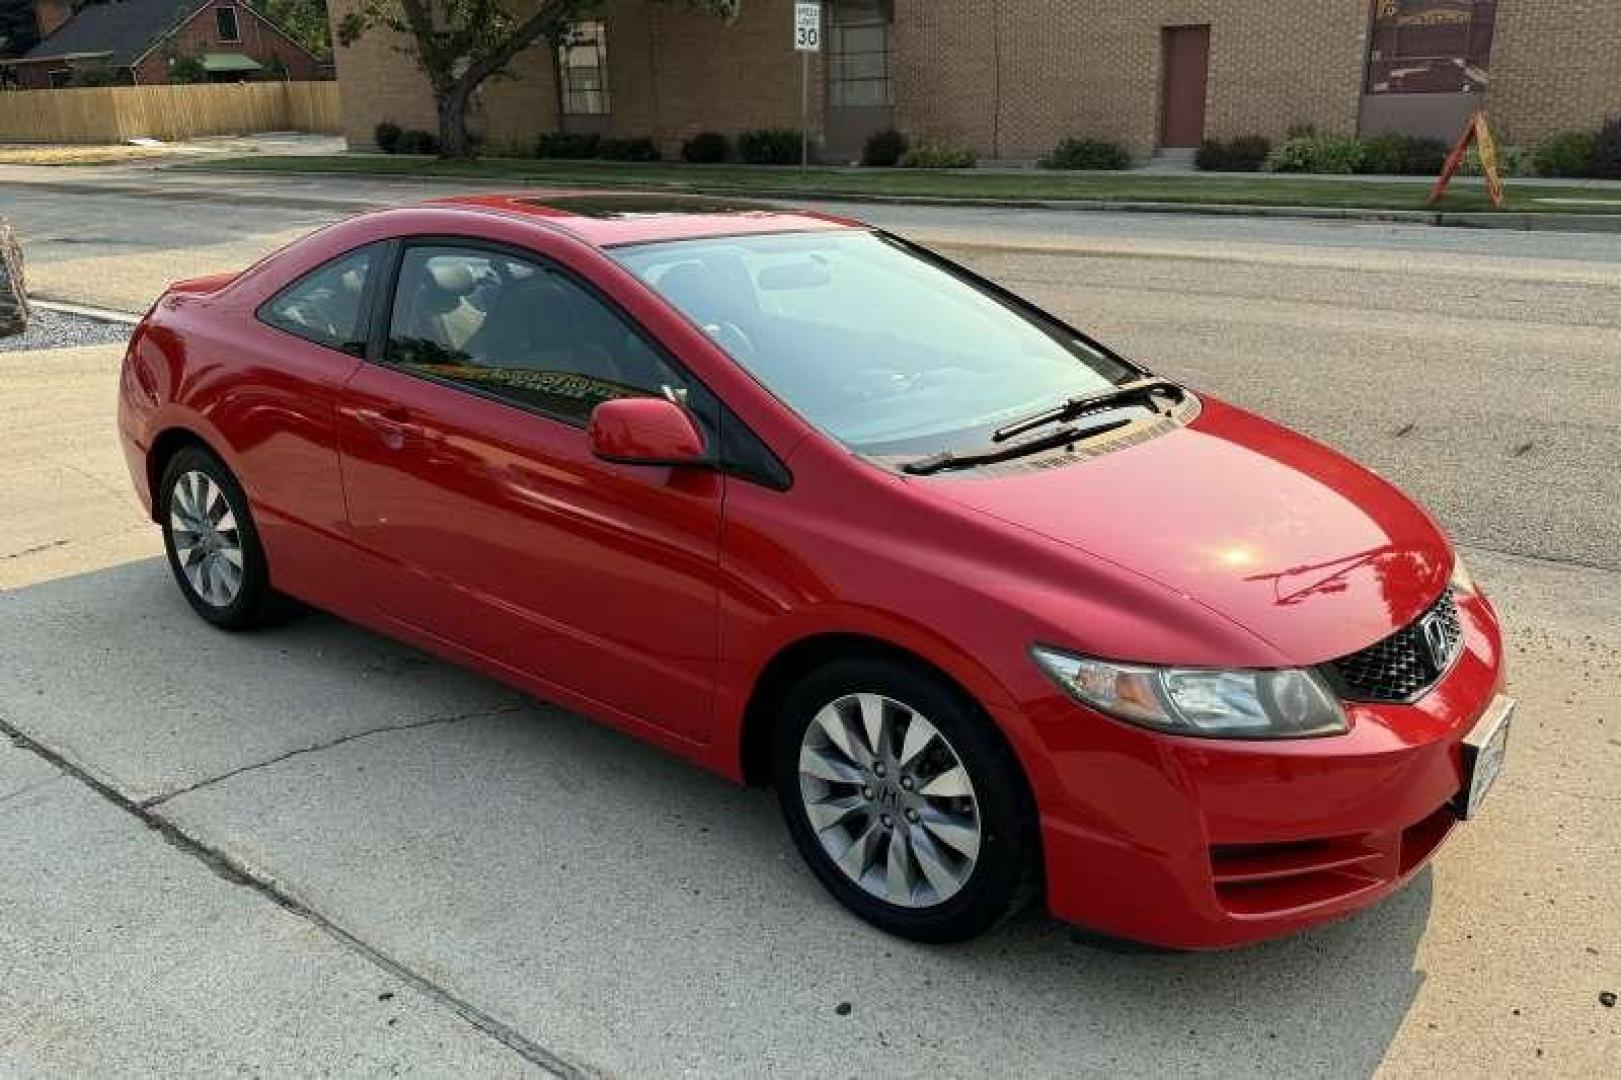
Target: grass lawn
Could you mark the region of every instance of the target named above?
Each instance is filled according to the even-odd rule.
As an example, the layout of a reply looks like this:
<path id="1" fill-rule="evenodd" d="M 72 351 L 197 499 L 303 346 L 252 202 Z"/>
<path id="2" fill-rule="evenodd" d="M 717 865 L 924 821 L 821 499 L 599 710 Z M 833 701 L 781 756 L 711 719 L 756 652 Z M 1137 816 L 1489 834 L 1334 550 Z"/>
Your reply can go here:
<path id="1" fill-rule="evenodd" d="M 613 187 L 768 195 L 903 196 L 950 199 L 1123 201 L 1388 210 L 1488 211 L 1492 206 L 1477 180 L 1461 179 L 1437 207 L 1427 207 L 1428 185 L 1359 179 L 1251 178 L 1097 173 L 889 170 L 814 167 L 805 172 L 793 167 L 701 166 L 670 163 L 639 164 L 506 158 L 448 161 L 422 157 L 358 155 L 318 156 L 254 155 L 185 163 L 174 167 L 187 169 L 339 174 L 410 178 L 458 178 L 508 182 L 526 186 Z M 1621 213 L 1621 194 L 1574 186 L 1517 187 L 1509 180 L 1508 211 L 1543 213 Z M 1537 201 L 1562 198 L 1595 201 L 1563 204 Z"/>

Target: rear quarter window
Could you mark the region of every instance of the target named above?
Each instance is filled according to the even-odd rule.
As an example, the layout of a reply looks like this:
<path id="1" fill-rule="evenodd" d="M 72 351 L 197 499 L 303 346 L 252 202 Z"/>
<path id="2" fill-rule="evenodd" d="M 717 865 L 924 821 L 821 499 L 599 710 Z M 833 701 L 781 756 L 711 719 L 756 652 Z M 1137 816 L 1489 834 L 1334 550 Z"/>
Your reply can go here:
<path id="1" fill-rule="evenodd" d="M 356 356 L 364 355 L 368 330 L 367 308 L 368 286 L 377 267 L 379 249 L 374 245 L 333 259 L 295 281 L 260 307 L 257 317 L 264 323 L 313 343 Z"/>

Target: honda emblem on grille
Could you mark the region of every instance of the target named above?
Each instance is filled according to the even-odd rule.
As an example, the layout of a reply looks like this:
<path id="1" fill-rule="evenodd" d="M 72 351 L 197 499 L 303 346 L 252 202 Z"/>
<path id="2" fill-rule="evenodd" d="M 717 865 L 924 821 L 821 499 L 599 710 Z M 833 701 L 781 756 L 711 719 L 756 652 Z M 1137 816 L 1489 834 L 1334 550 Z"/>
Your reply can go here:
<path id="1" fill-rule="evenodd" d="M 1425 644 L 1434 668 L 1438 673 L 1445 670 L 1450 659 L 1451 645 L 1446 627 L 1439 614 L 1430 614 L 1421 621 L 1421 629 Z"/>

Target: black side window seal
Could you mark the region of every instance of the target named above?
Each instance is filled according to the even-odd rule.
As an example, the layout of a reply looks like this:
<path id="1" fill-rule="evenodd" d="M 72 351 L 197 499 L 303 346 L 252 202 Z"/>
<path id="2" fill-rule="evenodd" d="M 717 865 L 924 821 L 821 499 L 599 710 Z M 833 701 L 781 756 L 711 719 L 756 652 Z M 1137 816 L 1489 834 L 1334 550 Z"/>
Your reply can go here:
<path id="1" fill-rule="evenodd" d="M 386 240 L 378 254 L 378 289 L 371 299 L 370 330 L 366 336 L 366 359 L 373 363 L 382 363 L 389 347 L 389 323 L 394 315 L 394 294 L 399 286 L 400 264 L 405 255 L 405 245 L 399 240 Z"/>
<path id="2" fill-rule="evenodd" d="M 721 472 L 781 493 L 790 490 L 793 484 L 793 475 L 787 467 L 729 407 L 720 401 L 720 432 L 719 461 Z"/>
<path id="3" fill-rule="evenodd" d="M 404 244 L 397 238 L 379 243 L 378 261 L 377 286 L 369 298 L 368 316 L 369 320 L 364 359 L 376 363 L 382 362 L 387 346 L 390 322 L 400 267 L 403 256 Z"/>

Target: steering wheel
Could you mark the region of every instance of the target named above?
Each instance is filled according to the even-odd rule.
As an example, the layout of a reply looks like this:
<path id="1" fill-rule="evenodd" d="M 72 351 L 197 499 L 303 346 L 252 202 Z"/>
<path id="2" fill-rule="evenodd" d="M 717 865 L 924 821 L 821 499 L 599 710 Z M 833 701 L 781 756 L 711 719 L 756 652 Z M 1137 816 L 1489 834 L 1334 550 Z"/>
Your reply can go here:
<path id="1" fill-rule="evenodd" d="M 705 330 L 714 340 L 729 352 L 742 359 L 754 359 L 758 354 L 751 337 L 738 325 L 728 320 L 718 323 L 706 325 Z"/>

